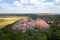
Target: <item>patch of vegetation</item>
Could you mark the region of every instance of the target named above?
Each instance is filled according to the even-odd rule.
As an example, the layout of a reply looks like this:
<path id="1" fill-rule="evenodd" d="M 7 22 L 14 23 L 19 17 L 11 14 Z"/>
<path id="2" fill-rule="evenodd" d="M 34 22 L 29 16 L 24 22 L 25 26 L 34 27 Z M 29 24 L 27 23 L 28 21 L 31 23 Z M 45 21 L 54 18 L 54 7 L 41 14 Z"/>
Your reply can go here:
<path id="1" fill-rule="evenodd" d="M 4 20 L 5 19 L 0 19 L 0 22 L 3 22 Z"/>
<path id="2" fill-rule="evenodd" d="M 54 26 L 49 29 L 46 31 L 44 31 L 44 32 L 36 28 L 33 30 L 28 30 L 24 33 L 21 31 L 13 30 L 10 28 L 12 24 L 5 26 L 4 28 L 0 29 L 0 40 L 60 40 L 60 33 L 59 35 L 60 31 L 60 27 L 58 26 Z"/>

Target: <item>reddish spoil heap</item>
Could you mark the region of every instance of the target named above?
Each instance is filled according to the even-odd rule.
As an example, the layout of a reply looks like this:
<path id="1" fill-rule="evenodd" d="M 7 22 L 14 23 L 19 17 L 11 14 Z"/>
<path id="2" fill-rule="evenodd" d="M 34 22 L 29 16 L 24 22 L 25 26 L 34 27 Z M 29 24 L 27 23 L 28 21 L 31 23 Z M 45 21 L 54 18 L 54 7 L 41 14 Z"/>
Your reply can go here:
<path id="1" fill-rule="evenodd" d="M 48 29 L 49 27 L 49 26 L 46 22 L 46 21 L 41 19 L 37 20 L 34 20 L 30 18 L 26 18 L 24 19 L 23 19 L 17 22 L 13 25 L 12 24 L 12 29 L 15 30 L 22 30 L 24 32 L 28 29 L 34 29 L 36 26 L 37 25 L 40 27 L 38 28 L 44 29 Z"/>

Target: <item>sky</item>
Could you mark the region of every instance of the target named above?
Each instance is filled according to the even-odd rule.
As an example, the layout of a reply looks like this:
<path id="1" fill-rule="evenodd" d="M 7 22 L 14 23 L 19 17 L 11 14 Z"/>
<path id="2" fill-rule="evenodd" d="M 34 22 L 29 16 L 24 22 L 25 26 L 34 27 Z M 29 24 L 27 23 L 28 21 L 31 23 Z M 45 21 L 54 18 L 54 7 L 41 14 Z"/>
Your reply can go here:
<path id="1" fill-rule="evenodd" d="M 59 14 L 60 12 L 60 0 L 0 0 L 0 14 L 3 13 L 52 13 L 50 14 L 55 13 Z"/>

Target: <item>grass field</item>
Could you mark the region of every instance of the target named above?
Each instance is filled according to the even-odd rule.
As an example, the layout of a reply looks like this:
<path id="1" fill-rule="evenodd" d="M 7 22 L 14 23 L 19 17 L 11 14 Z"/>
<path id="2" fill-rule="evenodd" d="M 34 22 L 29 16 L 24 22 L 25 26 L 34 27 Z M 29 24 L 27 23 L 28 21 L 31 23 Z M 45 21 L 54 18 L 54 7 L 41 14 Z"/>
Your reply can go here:
<path id="1" fill-rule="evenodd" d="M 1 28 L 9 24 L 11 24 L 17 21 L 18 20 L 23 19 L 21 18 L 26 18 L 26 16 L 0 16 L 0 28 Z"/>

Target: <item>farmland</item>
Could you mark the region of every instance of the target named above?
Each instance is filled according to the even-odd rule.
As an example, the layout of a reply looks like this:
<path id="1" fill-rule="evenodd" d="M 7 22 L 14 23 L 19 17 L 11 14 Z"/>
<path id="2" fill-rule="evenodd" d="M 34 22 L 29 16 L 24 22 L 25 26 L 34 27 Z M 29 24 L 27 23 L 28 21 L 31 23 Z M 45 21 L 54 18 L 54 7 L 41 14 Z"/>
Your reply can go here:
<path id="1" fill-rule="evenodd" d="M 27 16 L 0 16 L 0 28 L 1 28 L 9 24 L 11 24 L 17 21 L 18 20 L 22 19 L 20 18 L 25 18 Z"/>

